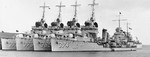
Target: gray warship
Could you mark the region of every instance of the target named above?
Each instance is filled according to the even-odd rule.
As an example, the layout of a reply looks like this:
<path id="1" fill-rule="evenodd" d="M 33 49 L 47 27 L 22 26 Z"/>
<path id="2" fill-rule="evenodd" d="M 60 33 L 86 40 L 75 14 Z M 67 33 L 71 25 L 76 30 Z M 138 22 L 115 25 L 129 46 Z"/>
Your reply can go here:
<path id="1" fill-rule="evenodd" d="M 77 6 L 80 6 L 80 4 L 78 4 L 76 0 L 75 5 L 70 5 L 73 6 L 74 6 L 74 16 L 72 20 L 67 22 L 67 26 L 64 26 L 63 22 L 62 24 L 61 21 L 61 8 L 66 6 L 61 4 L 63 3 L 61 1 L 60 4 L 55 6 L 59 7 L 59 12 L 58 17 L 55 21 L 51 23 L 51 26 L 48 26 L 44 19 L 45 15 L 45 8 L 49 8 L 49 6 L 46 6 L 44 2 L 44 6 L 40 6 L 42 9 L 43 7 L 43 15 L 40 21 L 35 22 L 35 26 L 32 26 L 32 29 L 30 33 L 11 33 L 14 35 L 11 37 L 1 37 L 1 42 L 2 50 L 18 50 L 41 51 L 134 51 L 139 49 L 142 48 L 142 43 L 137 40 L 138 41 L 136 41 L 132 39 L 132 35 L 127 31 L 123 31 L 120 26 L 116 28 L 116 31 L 113 36 L 109 36 L 109 34 L 107 31 L 107 29 L 102 29 L 102 37 L 99 37 L 97 36 L 99 32 L 98 31 L 98 24 L 95 20 L 95 8 L 94 10 L 95 5 L 99 5 L 96 3 L 95 4 L 95 0 L 93 0 L 93 2 L 92 4 L 88 4 L 92 7 L 92 12 L 91 16 L 89 20 L 85 21 L 84 25 L 79 25 L 81 24 L 77 22 Z M 6 33 L 1 33 L 1 35 L 5 34 L 8 34 Z M 119 22 L 120 24 L 120 21 Z"/>

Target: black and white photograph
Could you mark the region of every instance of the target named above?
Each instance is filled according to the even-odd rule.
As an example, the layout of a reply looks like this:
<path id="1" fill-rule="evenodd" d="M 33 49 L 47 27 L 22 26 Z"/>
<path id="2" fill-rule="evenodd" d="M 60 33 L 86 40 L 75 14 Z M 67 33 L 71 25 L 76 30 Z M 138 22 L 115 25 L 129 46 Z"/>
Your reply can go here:
<path id="1" fill-rule="evenodd" d="M 0 0 L 0 57 L 150 57 L 150 25 L 149 27 L 150 21 L 150 0 Z"/>

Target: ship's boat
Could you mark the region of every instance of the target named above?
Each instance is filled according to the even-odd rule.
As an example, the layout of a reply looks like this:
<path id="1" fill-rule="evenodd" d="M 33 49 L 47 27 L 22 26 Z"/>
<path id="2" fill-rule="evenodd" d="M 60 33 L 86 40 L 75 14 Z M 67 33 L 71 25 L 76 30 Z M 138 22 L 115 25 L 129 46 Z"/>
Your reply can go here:
<path id="1" fill-rule="evenodd" d="M 20 50 L 29 51 L 33 51 L 34 50 L 33 45 L 33 40 L 32 35 L 26 34 L 19 34 L 17 35 L 16 36 L 16 50 Z"/>
<path id="2" fill-rule="evenodd" d="M 1 42 L 1 46 L 2 50 L 16 50 L 16 46 L 15 35 L 18 33 L 12 33 L 2 32 L 4 33 L 0 33 Z"/>

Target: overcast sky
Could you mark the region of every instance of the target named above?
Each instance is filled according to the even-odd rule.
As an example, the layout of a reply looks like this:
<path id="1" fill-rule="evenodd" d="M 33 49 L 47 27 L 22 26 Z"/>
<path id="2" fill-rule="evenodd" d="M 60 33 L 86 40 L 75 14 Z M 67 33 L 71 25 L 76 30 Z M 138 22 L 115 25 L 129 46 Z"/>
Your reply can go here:
<path id="1" fill-rule="evenodd" d="M 62 4 L 66 5 L 66 7 L 62 8 L 62 21 L 66 26 L 66 22 L 72 19 L 74 14 L 74 8 L 71 6 L 69 5 L 75 4 L 75 0 L 4 0 L 0 0 L 0 30 L 3 30 L 9 32 L 15 32 L 15 30 L 18 30 L 22 32 L 26 31 L 31 30 L 31 26 L 34 26 L 36 21 L 39 21 L 42 17 L 42 8 L 39 8 L 39 6 L 43 5 L 44 1 L 48 7 L 49 5 L 51 9 L 46 9 L 45 18 L 47 23 L 50 25 L 50 23 L 54 21 L 57 17 L 59 8 L 55 7 L 57 5 L 62 1 Z M 95 6 L 95 18 L 99 25 L 99 30 L 100 34 L 99 34 L 101 37 L 102 28 L 106 28 L 111 35 L 115 32 L 115 28 L 118 26 L 118 22 L 111 20 L 117 20 L 119 12 L 122 12 L 121 19 L 128 19 L 129 24 L 130 23 L 129 27 L 130 27 L 133 29 L 129 31 L 133 34 L 134 34 L 134 38 L 136 36 L 141 40 L 143 44 L 150 44 L 150 22 L 150 0 L 95 0 L 97 1 L 95 2 L 100 4 L 97 6 Z M 82 24 L 91 17 L 91 7 L 87 5 L 92 3 L 92 0 L 78 0 L 78 3 L 82 5 L 78 7 L 78 22 Z M 128 21 L 122 21 L 121 23 L 121 27 L 126 31 L 126 22 Z"/>

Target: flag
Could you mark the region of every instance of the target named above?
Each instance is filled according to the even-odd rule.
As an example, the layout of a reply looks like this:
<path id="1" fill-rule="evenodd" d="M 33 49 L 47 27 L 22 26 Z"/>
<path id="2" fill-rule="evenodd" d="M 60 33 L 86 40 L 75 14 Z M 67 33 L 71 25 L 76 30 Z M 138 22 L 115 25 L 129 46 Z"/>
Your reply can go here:
<path id="1" fill-rule="evenodd" d="M 133 29 L 129 27 L 130 31 L 131 30 Z"/>
<path id="2" fill-rule="evenodd" d="M 50 9 L 49 6 L 48 9 Z"/>
<path id="3" fill-rule="evenodd" d="M 19 30 L 16 30 L 16 32 L 19 32 Z"/>
<path id="4" fill-rule="evenodd" d="M 121 12 L 118 13 L 121 14 Z"/>

